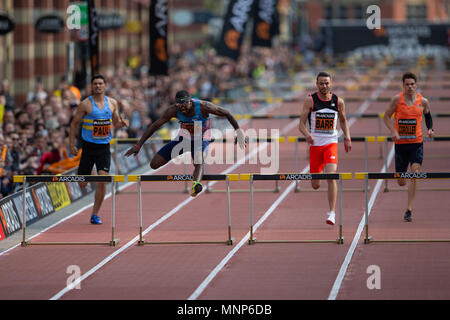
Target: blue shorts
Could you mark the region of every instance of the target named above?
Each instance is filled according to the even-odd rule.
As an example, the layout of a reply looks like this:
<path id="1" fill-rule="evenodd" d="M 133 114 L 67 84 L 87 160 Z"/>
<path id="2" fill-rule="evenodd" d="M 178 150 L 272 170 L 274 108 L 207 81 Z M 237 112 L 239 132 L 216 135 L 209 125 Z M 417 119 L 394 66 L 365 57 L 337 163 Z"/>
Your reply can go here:
<path id="1" fill-rule="evenodd" d="M 181 135 L 178 140 L 173 140 L 168 143 L 161 148 L 157 153 L 165 159 L 169 161 L 173 159 L 186 152 L 191 152 L 192 159 L 194 160 L 194 156 L 195 152 L 201 150 L 203 154 L 207 151 L 210 141 L 209 139 L 205 140 L 199 138 L 198 140 L 196 139 L 189 140 L 189 139 L 184 140 Z"/>

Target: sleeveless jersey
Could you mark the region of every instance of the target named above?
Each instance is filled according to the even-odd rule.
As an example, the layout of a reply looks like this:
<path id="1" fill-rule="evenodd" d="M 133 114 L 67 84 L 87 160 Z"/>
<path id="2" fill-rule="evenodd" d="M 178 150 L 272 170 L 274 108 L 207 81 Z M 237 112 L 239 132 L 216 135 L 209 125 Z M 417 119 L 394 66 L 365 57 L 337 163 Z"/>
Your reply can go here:
<path id="1" fill-rule="evenodd" d="M 103 108 L 99 108 L 92 97 L 91 95 L 89 98 L 92 103 L 92 111 L 88 114 L 83 117 L 82 122 L 82 128 L 81 133 L 83 140 L 93 143 L 100 144 L 108 144 L 111 139 L 112 113 L 111 109 L 110 109 L 108 100 L 106 96 L 104 97 L 105 103 Z"/>
<path id="2" fill-rule="evenodd" d="M 422 119 L 422 95 L 416 92 L 416 100 L 412 106 L 408 106 L 405 101 L 404 96 L 404 92 L 399 94 L 399 100 L 394 115 L 395 127 L 401 138 L 394 143 L 398 144 L 423 143 L 423 138 L 421 125 Z"/>
<path id="3" fill-rule="evenodd" d="M 333 94 L 330 100 L 321 100 L 316 92 L 310 96 L 313 101 L 313 105 L 309 113 L 308 117 L 310 128 L 310 132 L 314 139 L 314 146 L 321 146 L 338 142 L 337 122 L 338 118 L 338 101 L 339 99 L 337 95 Z"/>
<path id="4" fill-rule="evenodd" d="M 180 124 L 180 128 L 185 130 L 180 130 L 180 135 L 189 138 L 193 137 L 198 132 L 194 132 L 196 124 L 201 125 L 201 134 L 203 138 L 210 138 L 205 136 L 205 134 L 210 128 L 210 121 L 209 116 L 204 118 L 201 110 L 200 101 L 195 98 L 191 100 L 194 104 L 195 112 L 194 116 L 190 117 L 185 115 L 179 111 L 177 113 L 177 118 Z"/>

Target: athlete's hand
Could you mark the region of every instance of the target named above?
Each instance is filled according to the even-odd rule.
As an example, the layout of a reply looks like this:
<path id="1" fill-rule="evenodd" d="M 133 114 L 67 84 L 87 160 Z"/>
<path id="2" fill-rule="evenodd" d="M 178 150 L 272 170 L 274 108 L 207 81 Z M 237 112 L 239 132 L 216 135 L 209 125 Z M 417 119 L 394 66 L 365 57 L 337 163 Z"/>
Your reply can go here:
<path id="1" fill-rule="evenodd" d="M 394 131 L 391 136 L 393 142 L 397 141 L 401 138 L 400 137 L 397 131 Z"/>
<path id="2" fill-rule="evenodd" d="M 129 149 L 125 154 L 126 157 L 129 157 L 131 155 L 137 155 L 140 150 L 140 147 L 136 145 L 135 145 Z"/>
<path id="3" fill-rule="evenodd" d="M 314 145 L 314 139 L 312 135 L 308 135 L 307 137 L 306 135 L 306 139 L 307 143 L 311 144 L 309 145 Z"/>
<path id="4" fill-rule="evenodd" d="M 242 129 L 237 129 L 236 131 L 237 141 L 241 149 L 245 149 L 246 146 L 248 142 L 248 137 L 245 137 L 243 132 Z"/>
<path id="5" fill-rule="evenodd" d="M 78 150 L 74 145 L 70 145 L 70 150 L 71 154 L 76 155 L 78 154 Z"/>
<path id="6" fill-rule="evenodd" d="M 434 138 L 435 134 L 434 135 L 434 130 L 433 129 L 429 129 L 428 132 L 429 139 L 430 138 Z"/>
<path id="7" fill-rule="evenodd" d="M 129 120 L 127 119 L 123 119 L 121 116 L 120 119 L 118 129 L 125 127 L 129 127 Z"/>
<path id="8" fill-rule="evenodd" d="M 347 139 L 347 137 L 344 141 L 344 143 L 345 151 L 347 152 L 351 151 L 352 146 L 351 139 Z"/>

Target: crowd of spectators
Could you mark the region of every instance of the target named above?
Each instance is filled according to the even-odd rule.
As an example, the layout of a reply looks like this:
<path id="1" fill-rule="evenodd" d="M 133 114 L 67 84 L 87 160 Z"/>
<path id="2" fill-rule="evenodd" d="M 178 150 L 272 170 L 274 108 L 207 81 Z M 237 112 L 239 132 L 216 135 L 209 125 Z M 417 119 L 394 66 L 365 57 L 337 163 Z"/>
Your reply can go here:
<path id="1" fill-rule="evenodd" d="M 264 49 L 243 54 L 238 63 L 216 55 L 214 50 L 210 48 L 193 49 L 176 47 L 172 49 L 171 58 L 169 62 L 169 76 L 159 76 L 149 75 L 147 66 L 143 65 L 133 68 L 124 64 L 109 70 L 101 70 L 107 81 L 107 95 L 119 101 L 120 111 L 130 122 L 130 128 L 117 130 L 114 134 L 117 138 L 139 137 L 143 132 L 149 123 L 156 120 L 172 102 L 176 91 L 183 89 L 201 99 L 209 100 L 215 97 L 226 96 L 226 91 L 260 77 L 269 77 L 276 73 L 285 72 L 292 67 L 294 59 L 288 48 Z M 1 182 L 0 199 L 14 192 L 19 187 L 13 183 L 13 175 L 49 174 L 49 165 L 72 156 L 68 150 L 69 125 L 75 109 L 81 100 L 90 95 L 89 80 L 85 88 L 78 88 L 62 78 L 56 88 L 45 88 L 41 80 L 37 78 L 34 92 L 29 92 L 26 103 L 18 106 L 10 92 L 10 84 L 8 79 L 1 79 L 0 96 L 0 145 L 1 155 L 0 160 Z"/>

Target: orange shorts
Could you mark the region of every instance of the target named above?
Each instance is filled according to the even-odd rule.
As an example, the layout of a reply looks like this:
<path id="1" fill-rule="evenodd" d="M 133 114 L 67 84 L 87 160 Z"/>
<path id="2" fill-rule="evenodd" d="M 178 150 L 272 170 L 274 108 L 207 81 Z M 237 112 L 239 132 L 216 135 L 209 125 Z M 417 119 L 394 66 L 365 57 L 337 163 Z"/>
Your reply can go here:
<path id="1" fill-rule="evenodd" d="M 321 146 L 310 146 L 310 173 L 320 173 L 323 171 L 325 164 L 332 163 L 338 164 L 338 158 L 337 153 L 338 155 L 337 143 L 332 143 L 327 145 Z"/>

